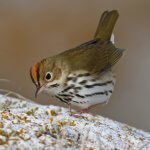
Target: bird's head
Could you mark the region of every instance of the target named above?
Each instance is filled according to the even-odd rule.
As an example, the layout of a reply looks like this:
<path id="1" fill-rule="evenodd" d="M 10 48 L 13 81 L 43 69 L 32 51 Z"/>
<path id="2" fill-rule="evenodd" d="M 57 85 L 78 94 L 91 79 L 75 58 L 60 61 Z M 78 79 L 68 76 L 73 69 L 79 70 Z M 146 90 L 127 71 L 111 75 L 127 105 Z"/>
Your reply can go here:
<path id="1" fill-rule="evenodd" d="M 36 87 L 35 97 L 37 97 L 39 94 L 40 93 L 44 91 L 52 92 L 56 87 L 60 86 L 60 83 L 62 75 L 62 71 L 58 66 L 54 60 L 49 59 L 45 59 L 40 62 L 32 66 L 30 70 L 30 75 L 32 80 Z"/>

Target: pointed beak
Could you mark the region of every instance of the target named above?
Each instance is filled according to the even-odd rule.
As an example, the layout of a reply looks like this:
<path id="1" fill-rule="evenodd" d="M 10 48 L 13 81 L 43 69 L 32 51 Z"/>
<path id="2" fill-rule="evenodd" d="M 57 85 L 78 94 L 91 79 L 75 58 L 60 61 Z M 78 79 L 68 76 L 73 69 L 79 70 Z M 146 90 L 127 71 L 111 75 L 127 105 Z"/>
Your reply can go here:
<path id="1" fill-rule="evenodd" d="M 40 93 L 41 93 L 43 88 L 42 87 L 38 85 L 36 88 L 35 97 L 36 99 Z"/>

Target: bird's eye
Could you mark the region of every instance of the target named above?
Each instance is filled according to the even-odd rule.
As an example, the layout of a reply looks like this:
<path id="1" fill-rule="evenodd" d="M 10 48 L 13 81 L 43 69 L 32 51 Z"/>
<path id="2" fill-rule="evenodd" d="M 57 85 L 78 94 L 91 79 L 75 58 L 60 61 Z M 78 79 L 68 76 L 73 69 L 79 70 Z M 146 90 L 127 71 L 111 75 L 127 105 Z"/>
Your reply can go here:
<path id="1" fill-rule="evenodd" d="M 51 73 L 49 72 L 47 72 L 45 76 L 45 79 L 48 81 L 50 81 L 52 77 Z"/>

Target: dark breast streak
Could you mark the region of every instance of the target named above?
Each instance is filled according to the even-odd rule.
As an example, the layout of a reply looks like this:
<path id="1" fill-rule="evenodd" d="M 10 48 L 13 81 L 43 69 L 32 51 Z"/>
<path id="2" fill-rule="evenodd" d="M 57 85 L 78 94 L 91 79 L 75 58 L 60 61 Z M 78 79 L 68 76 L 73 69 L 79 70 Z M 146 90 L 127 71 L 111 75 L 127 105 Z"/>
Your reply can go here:
<path id="1" fill-rule="evenodd" d="M 83 87 L 88 88 L 92 88 L 96 86 L 105 86 L 109 84 L 115 85 L 114 84 L 112 80 L 108 81 L 107 81 L 103 83 L 97 83 L 90 85 L 86 85 Z"/>
<path id="2" fill-rule="evenodd" d="M 60 97 L 56 95 L 55 96 L 56 98 L 64 103 L 68 104 L 68 101 L 67 101 L 61 97 Z"/>
<path id="3" fill-rule="evenodd" d="M 81 91 L 83 87 L 84 88 L 89 89 L 89 93 L 90 92 L 90 89 L 94 88 L 97 86 L 106 86 L 110 84 L 114 85 L 114 82 L 111 80 L 106 81 L 101 83 L 97 83 L 97 81 L 95 80 L 89 80 L 94 83 L 89 85 L 87 84 L 88 80 L 85 79 L 85 78 L 81 81 L 77 83 L 78 79 L 83 77 L 87 77 L 91 75 L 88 73 L 83 73 L 85 74 L 80 74 L 74 77 L 75 76 L 71 77 L 68 77 L 65 89 L 58 94 L 57 98 L 63 102 L 67 103 L 67 104 L 71 102 L 71 101 L 75 103 L 80 103 L 82 104 L 86 102 L 84 101 L 80 101 L 82 102 L 76 101 L 76 97 L 78 100 L 78 98 L 85 99 L 88 97 L 92 97 L 98 95 L 102 95 L 109 96 L 107 95 L 112 94 L 112 90 L 101 91 L 99 92 L 95 92 L 88 94 L 88 93 L 83 95 L 81 94 L 80 89 Z M 72 82 L 69 86 L 68 83 L 69 82 L 72 81 Z M 73 90 L 72 92 L 69 90 Z"/>

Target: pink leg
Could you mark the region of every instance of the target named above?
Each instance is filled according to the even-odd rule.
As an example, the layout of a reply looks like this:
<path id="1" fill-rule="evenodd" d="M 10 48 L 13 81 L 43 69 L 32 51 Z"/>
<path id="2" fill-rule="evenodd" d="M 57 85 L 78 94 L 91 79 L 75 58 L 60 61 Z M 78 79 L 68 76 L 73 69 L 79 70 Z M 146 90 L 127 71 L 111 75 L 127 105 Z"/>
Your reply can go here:
<path id="1" fill-rule="evenodd" d="M 72 116 L 77 117 L 81 117 L 81 113 L 76 112 L 78 113 L 74 112 L 72 112 L 71 109 L 71 104 L 67 105 L 69 106 L 69 115 Z"/>
<path id="2" fill-rule="evenodd" d="M 73 112 L 71 110 L 71 104 L 67 105 L 69 106 L 69 115 L 72 116 Z"/>

